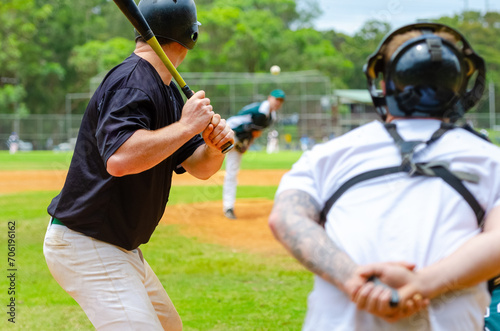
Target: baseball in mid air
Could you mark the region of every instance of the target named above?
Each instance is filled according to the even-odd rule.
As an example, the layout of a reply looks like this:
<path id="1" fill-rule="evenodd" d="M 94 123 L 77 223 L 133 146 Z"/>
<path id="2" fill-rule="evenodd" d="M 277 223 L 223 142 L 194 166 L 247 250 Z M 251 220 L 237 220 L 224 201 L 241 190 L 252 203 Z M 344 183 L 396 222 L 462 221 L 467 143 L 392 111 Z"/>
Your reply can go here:
<path id="1" fill-rule="evenodd" d="M 271 65 L 270 72 L 271 74 L 276 75 L 280 74 L 281 70 L 279 66 L 277 65 L 273 65 L 272 67 Z"/>

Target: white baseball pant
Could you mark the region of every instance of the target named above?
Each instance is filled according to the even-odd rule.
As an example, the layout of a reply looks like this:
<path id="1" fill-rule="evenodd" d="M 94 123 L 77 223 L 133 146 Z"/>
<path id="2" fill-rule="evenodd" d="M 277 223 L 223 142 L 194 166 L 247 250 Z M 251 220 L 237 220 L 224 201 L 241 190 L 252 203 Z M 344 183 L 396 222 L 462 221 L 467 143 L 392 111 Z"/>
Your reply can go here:
<path id="1" fill-rule="evenodd" d="M 159 280 L 138 249 L 128 251 L 117 246 L 100 241 L 69 229 L 65 226 L 50 223 L 45 238 L 43 250 L 50 271 L 55 279 L 64 290 L 74 298 L 84 311 L 95 328 L 100 331 L 131 330 L 169 330 L 178 331 L 182 330 L 182 322 L 173 304 Z"/>
<path id="2" fill-rule="evenodd" d="M 243 154 L 237 151 L 234 148 L 226 154 L 225 160 L 226 164 L 225 169 L 225 173 L 223 189 L 223 210 L 234 209 L 235 202 L 236 198 L 237 186 L 237 178 Z"/>

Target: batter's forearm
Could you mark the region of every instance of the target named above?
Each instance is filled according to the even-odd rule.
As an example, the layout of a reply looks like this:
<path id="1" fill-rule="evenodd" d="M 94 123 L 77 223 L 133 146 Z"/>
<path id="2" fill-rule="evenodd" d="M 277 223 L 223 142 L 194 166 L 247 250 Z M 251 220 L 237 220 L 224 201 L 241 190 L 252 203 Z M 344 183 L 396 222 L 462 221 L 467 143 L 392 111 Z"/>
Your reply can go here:
<path id="1" fill-rule="evenodd" d="M 426 297 L 433 298 L 441 294 L 451 291 L 463 289 L 476 285 L 481 282 L 488 280 L 500 274 L 500 239 L 500 205 L 489 212 L 485 222 L 484 231 L 478 235 L 470 239 L 458 248 L 455 252 L 435 263 L 418 271 L 416 287 L 421 289 L 421 293 Z"/>
<path id="2" fill-rule="evenodd" d="M 477 285 L 479 283 L 490 279 L 500 274 L 500 250 L 497 245 L 500 241 L 500 236 L 486 233 L 476 236 L 470 240 L 451 255 L 444 259 L 418 272 L 419 284 L 423 284 L 423 295 L 430 298 L 433 298 L 439 295 L 450 291 L 459 290 Z"/>
<path id="3" fill-rule="evenodd" d="M 197 178 L 205 180 L 209 178 L 218 171 L 221 167 L 224 159 L 224 155 L 219 151 L 209 147 L 205 144 L 203 144 L 197 148 L 197 149 L 182 165 L 186 170 L 190 174 Z"/>
<path id="4" fill-rule="evenodd" d="M 274 207 L 269 219 L 269 224 L 274 235 L 295 258 L 311 271 L 344 291 L 346 283 L 353 275 L 358 265 L 352 261 L 350 257 L 341 250 L 327 235 L 324 229 L 318 223 L 320 210 L 316 203 L 307 193 L 297 190 L 289 190 L 282 193 L 276 198 Z"/>
<path id="5" fill-rule="evenodd" d="M 124 143 L 118 149 L 107 161 L 106 167 L 109 174 L 118 177 L 133 174 L 140 173 L 149 169 L 160 163 L 172 154 L 195 135 L 186 127 L 179 122 L 176 122 L 164 128 L 152 131 L 142 129 L 137 131 Z"/>

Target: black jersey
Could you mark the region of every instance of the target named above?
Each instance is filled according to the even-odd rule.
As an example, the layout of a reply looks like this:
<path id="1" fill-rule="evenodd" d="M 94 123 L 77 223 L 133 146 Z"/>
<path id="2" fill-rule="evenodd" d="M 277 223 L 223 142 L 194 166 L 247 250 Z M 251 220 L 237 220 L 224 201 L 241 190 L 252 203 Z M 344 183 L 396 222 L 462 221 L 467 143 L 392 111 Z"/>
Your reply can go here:
<path id="1" fill-rule="evenodd" d="M 186 159 L 204 142 L 200 135 L 195 136 L 172 155 L 154 167 L 142 173 L 120 177 L 113 177 L 106 170 L 106 164 L 109 157 L 138 129 L 155 130 L 169 125 L 179 120 L 184 102 L 176 86 L 172 83 L 168 86 L 164 84 L 156 71 L 148 62 L 133 54 L 122 63 L 109 72 L 89 102 L 80 127 L 74 153 L 63 189 L 52 201 L 48 208 L 48 213 L 61 221 L 71 229 L 100 240 L 131 250 L 148 241 L 162 216 L 168 200 L 173 172 L 181 173 L 186 171 L 179 165 Z"/>

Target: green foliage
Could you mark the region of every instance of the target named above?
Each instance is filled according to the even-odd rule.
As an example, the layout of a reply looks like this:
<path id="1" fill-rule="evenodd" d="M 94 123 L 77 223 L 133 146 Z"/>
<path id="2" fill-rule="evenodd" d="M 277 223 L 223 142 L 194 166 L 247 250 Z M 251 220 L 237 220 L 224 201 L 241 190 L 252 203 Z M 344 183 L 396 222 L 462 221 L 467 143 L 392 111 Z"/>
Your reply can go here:
<path id="1" fill-rule="evenodd" d="M 26 104 L 26 108 L 31 113 L 63 113 L 65 94 L 75 92 L 75 88 L 79 89 L 83 86 L 88 86 L 88 77 L 80 77 L 76 71 L 69 65 L 68 60 L 75 47 L 93 39 L 107 40 L 111 37 L 124 36 L 124 32 L 118 35 L 114 28 L 121 26 L 120 31 L 128 31 L 131 36 L 132 29 L 114 3 L 106 0 L 77 1 L 67 0 L 49 0 L 45 1 L 25 0 L 9 0 L 0 2 L 0 46 L 3 50 L 0 54 L 0 77 L 15 77 L 27 93 L 16 100 L 17 104 Z M 111 30 L 115 31 L 114 35 L 107 34 Z M 112 12 L 106 8 L 113 8 Z"/>
<path id="2" fill-rule="evenodd" d="M 332 44 L 336 46 L 342 53 L 345 57 L 351 61 L 352 67 L 350 71 L 345 73 L 342 77 L 345 83 L 348 88 L 355 88 L 359 89 L 366 88 L 366 79 L 363 73 L 363 67 L 367 59 L 376 49 L 379 43 L 383 38 L 391 29 L 390 25 L 387 23 L 371 20 L 373 21 L 367 21 L 360 30 L 353 37 L 342 34 L 337 34 L 333 31 L 327 32 L 326 35 Z"/>
<path id="3" fill-rule="evenodd" d="M 333 85 L 337 88 L 347 88 L 344 77 L 349 76 L 354 68 L 354 64 L 351 60 L 338 50 L 334 46 L 330 41 L 324 38 L 324 34 L 311 28 L 305 28 L 294 31 L 287 31 L 284 35 L 285 42 L 282 50 L 277 56 L 275 63 L 280 63 L 282 68 L 284 67 L 291 71 L 298 71 L 306 69 L 314 69 L 332 78 Z"/>
<path id="4" fill-rule="evenodd" d="M 477 53 L 485 59 L 487 66 L 487 79 L 496 82 L 500 82 L 500 57 L 498 56 L 500 48 L 500 41 L 498 37 L 500 33 L 500 12 L 490 12 L 483 14 L 476 12 L 470 11 L 459 14 L 452 17 L 444 17 L 439 19 L 438 22 L 449 25 L 454 28 L 458 29 L 466 38 Z"/>
<path id="5" fill-rule="evenodd" d="M 100 73 L 108 71 L 121 62 L 132 53 L 134 46 L 129 40 L 122 37 L 117 37 L 106 41 L 92 40 L 80 46 L 76 46 L 69 60 L 69 63 L 80 76 L 81 81 L 85 81 Z"/>
<path id="6" fill-rule="evenodd" d="M 5 0 L 0 3 L 0 64 L 0 77 L 13 78 L 7 83 L 0 83 L 0 113 L 63 113 L 66 93 L 87 92 L 90 77 L 107 71 L 126 57 L 134 47 L 132 27 L 113 1 L 101 0 L 78 1 L 68 0 Z M 201 23 L 199 44 L 189 53 L 181 67 L 180 71 L 241 72 L 267 72 L 272 64 L 279 64 L 283 71 L 317 70 L 330 77 L 333 88 L 365 88 L 366 84 L 362 69 L 368 56 L 374 51 L 385 34 L 392 28 L 389 23 L 375 20 L 366 22 L 360 30 L 352 36 L 333 31 L 317 31 L 312 28 L 312 22 L 320 13 L 318 1 L 276 0 L 197 0 L 198 18 Z M 443 17 L 437 20 L 460 30 L 471 43 L 474 48 L 487 61 L 488 81 L 500 82 L 500 58 L 497 53 L 500 48 L 500 12 L 483 13 L 468 11 L 448 17 Z M 18 81 L 17 87 L 9 86 L 13 81 Z"/>
<path id="7" fill-rule="evenodd" d="M 220 8 L 233 8 L 239 11 L 245 12 L 252 11 L 258 11 L 269 12 L 271 13 L 286 25 L 289 26 L 297 20 L 301 18 L 301 16 L 313 18 L 319 14 L 317 10 L 314 6 L 314 0 L 309 7 L 299 11 L 296 7 L 296 0 L 220 0 L 212 1 L 202 0 L 200 1 L 196 1 L 198 9 L 204 10 L 206 9 L 210 10 Z"/>
<path id="8" fill-rule="evenodd" d="M 328 41 L 324 39 L 322 33 L 310 28 L 310 21 L 319 14 L 317 3 L 313 1 L 308 3 L 308 7 L 298 10 L 295 0 L 283 0 L 266 1 L 258 0 L 243 0 L 235 1 L 219 0 L 207 4 L 198 2 L 199 10 L 199 19 L 203 24 L 200 28 L 200 39 L 197 46 L 189 55 L 183 63 L 183 70 L 190 71 L 208 71 L 235 72 L 267 72 L 271 65 L 278 63 L 283 71 L 311 70 L 316 69 L 331 76 L 337 85 L 345 86 L 342 82 L 341 76 L 352 69 L 353 64 Z"/>
<path id="9" fill-rule="evenodd" d="M 0 86 L 0 113 L 16 113 L 20 114 L 27 113 L 27 109 L 25 105 L 22 101 L 27 95 L 26 91 L 22 85 L 15 85 L 5 84 L 4 86 Z"/>
<path id="10" fill-rule="evenodd" d="M 0 48 L 3 50 L 0 53 L 0 77 L 4 77 L 9 78 L 9 83 L 2 86 L 0 84 L 0 113 L 15 113 L 18 107 L 26 109 L 24 105 L 27 101 L 27 89 L 24 85 L 9 85 L 13 82 L 15 84 L 22 83 L 23 74 L 26 69 L 26 65 L 23 60 L 28 48 L 28 43 L 31 43 L 37 31 L 37 24 L 45 19 L 51 13 L 51 7 L 44 5 L 40 7 L 36 6 L 34 1 L 30 0 L 13 2 L 15 1 L 0 2 L 0 39 Z"/>

